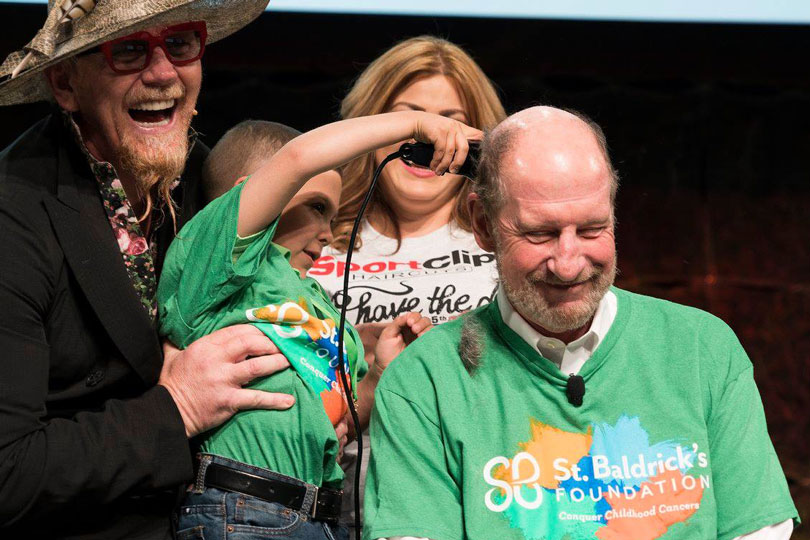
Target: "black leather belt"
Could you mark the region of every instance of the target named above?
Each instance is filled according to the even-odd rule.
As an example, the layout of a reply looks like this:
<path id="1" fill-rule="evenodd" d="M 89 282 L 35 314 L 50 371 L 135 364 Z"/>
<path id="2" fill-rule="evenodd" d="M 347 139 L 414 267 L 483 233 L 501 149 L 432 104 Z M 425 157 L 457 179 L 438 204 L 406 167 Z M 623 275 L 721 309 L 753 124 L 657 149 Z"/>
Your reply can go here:
<path id="1" fill-rule="evenodd" d="M 336 490 L 314 486 L 309 487 L 315 490 L 315 501 L 311 508 L 303 508 L 307 491 L 307 486 L 293 484 L 276 479 L 270 479 L 236 470 L 216 463 L 211 463 L 206 466 L 204 484 L 207 486 L 240 493 L 258 498 L 268 502 L 277 503 L 308 515 L 315 520 L 325 521 L 336 524 L 339 520 L 341 509 L 342 490 Z"/>

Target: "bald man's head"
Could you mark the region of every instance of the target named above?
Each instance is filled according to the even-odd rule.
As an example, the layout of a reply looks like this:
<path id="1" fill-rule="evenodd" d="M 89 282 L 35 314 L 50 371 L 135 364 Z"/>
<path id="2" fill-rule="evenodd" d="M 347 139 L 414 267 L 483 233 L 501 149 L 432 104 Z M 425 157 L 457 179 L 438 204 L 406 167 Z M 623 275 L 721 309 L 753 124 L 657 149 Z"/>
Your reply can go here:
<path id="1" fill-rule="evenodd" d="M 604 134 L 598 125 L 581 113 L 545 106 L 537 106 L 513 114 L 487 134 L 484 141 L 475 184 L 475 190 L 488 212 L 493 215 L 499 211 L 503 203 L 508 183 L 522 186 L 528 177 L 546 179 L 529 196 L 547 198 L 565 197 L 568 190 L 572 188 L 582 190 L 594 188 L 592 184 L 600 178 L 606 178 L 612 205 L 618 186 L 618 176 L 611 163 Z"/>
<path id="2" fill-rule="evenodd" d="M 496 127 L 485 139 L 474 192 L 468 198 L 473 232 L 480 247 L 495 254 L 500 284 L 508 300 L 521 316 L 544 335 L 556 337 L 568 343 L 583 336 L 601 301 L 613 282 L 616 272 L 613 203 L 617 180 L 609 160 L 601 128 L 581 115 L 549 107 L 536 107 L 516 113 Z"/>

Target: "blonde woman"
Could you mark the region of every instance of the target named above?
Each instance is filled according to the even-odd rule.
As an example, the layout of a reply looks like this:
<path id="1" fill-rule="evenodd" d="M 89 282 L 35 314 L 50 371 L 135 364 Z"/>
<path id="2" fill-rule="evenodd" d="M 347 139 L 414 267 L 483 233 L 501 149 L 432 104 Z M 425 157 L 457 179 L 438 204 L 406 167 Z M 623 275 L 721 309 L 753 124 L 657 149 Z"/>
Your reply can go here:
<path id="1" fill-rule="evenodd" d="M 449 173 L 437 178 L 431 171 L 397 159 L 386 166 L 360 229 L 359 240 L 352 261 L 348 309 L 348 320 L 357 325 L 388 321 L 405 312 L 419 311 L 437 324 L 491 300 L 495 285 L 494 258 L 476 245 L 471 233 L 466 201 L 469 185 L 463 177 Z M 490 128 L 504 118 L 505 113 L 491 82 L 467 53 L 448 41 L 430 36 L 421 36 L 399 43 L 370 64 L 360 76 L 342 103 L 341 114 L 344 119 L 401 110 L 422 110 L 454 118 L 478 129 Z M 310 272 L 330 293 L 338 306 L 343 302 L 340 294 L 345 266 L 345 251 L 352 226 L 377 164 L 402 143 L 396 143 L 345 165 L 340 208 L 333 227 L 335 242 L 322 253 Z"/>
<path id="2" fill-rule="evenodd" d="M 472 235 L 466 201 L 470 185 L 462 176 L 448 174 L 438 177 L 428 170 L 399 159 L 386 165 L 359 232 L 356 250 L 353 255 L 347 313 L 348 320 L 357 326 L 367 350 L 372 350 L 384 323 L 404 313 L 418 311 L 437 325 L 492 300 L 496 288 L 494 256 L 478 248 Z M 342 103 L 341 114 L 344 119 L 395 111 L 419 110 L 447 116 L 479 129 L 491 128 L 505 117 L 504 109 L 492 84 L 480 68 L 464 50 L 448 41 L 430 36 L 421 36 L 398 43 L 369 65 L 359 77 Z M 349 234 L 376 167 L 387 155 L 399 148 L 403 141 L 354 160 L 344 167 L 340 209 L 333 225 L 334 244 L 324 249 L 308 274 L 322 284 L 338 307 L 344 302 L 341 293 Z M 347 472 L 344 489 L 351 491 L 356 444 L 346 448 Z M 346 504 L 353 498 L 348 494 L 344 498 L 344 523 L 353 524 L 353 517 Z"/>

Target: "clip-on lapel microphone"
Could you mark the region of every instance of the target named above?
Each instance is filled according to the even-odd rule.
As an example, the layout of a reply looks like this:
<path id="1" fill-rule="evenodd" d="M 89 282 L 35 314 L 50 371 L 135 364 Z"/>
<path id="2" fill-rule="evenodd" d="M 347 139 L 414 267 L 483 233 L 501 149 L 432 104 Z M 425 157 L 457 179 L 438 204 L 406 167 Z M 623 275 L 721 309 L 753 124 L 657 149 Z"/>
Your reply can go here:
<path id="1" fill-rule="evenodd" d="M 576 407 L 580 407 L 582 405 L 584 396 L 586 391 L 585 384 L 583 377 L 571 373 L 567 381 L 566 390 L 566 395 L 569 402 Z"/>

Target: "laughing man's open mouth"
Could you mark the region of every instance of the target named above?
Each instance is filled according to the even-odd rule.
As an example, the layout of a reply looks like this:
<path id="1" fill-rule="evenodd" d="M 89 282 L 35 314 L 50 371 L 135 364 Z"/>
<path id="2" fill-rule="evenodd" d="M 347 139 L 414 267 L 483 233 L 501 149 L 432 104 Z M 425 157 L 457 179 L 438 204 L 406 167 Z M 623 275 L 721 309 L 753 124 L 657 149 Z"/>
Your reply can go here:
<path id="1" fill-rule="evenodd" d="M 177 100 L 172 99 L 170 100 L 151 101 L 140 103 L 128 109 L 128 113 L 135 122 L 150 127 L 156 127 L 166 125 L 170 122 L 175 109 L 177 105 Z"/>

